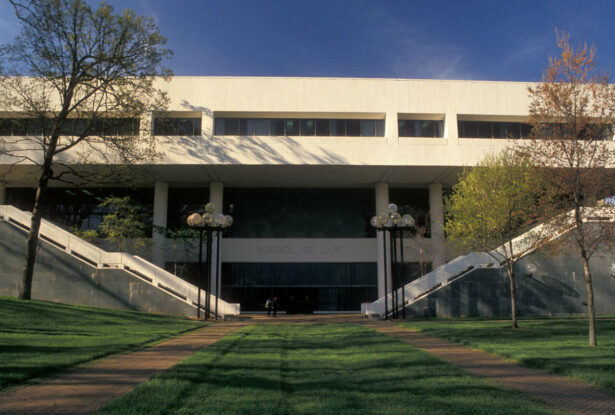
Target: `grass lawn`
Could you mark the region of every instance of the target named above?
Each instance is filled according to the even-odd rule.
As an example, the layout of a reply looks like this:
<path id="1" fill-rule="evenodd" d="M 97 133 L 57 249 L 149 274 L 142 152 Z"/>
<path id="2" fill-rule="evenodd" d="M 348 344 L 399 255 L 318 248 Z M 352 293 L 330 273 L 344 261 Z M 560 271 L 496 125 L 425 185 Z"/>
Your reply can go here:
<path id="1" fill-rule="evenodd" d="M 530 367 L 545 369 L 557 373 L 570 376 L 603 386 L 615 394 L 615 321 L 597 320 L 598 347 L 592 348 L 588 346 L 588 322 L 584 319 L 542 319 L 530 321 L 519 320 L 519 330 L 511 330 L 509 322 L 474 321 L 468 320 L 401 323 L 402 327 L 418 330 L 430 335 L 443 338 L 519 361 Z"/>
<path id="2" fill-rule="evenodd" d="M 201 326 L 203 324 L 183 318 L 155 315 L 129 311 L 121 311 L 91 307 L 75 306 L 38 301 L 22 301 L 11 298 L 0 297 L 0 389 L 18 383 L 49 375 L 87 361 L 117 352 L 133 349 L 150 342 Z"/>
<path id="3" fill-rule="evenodd" d="M 161 373 L 129 394 L 110 403 L 95 414 L 293 414 L 490 414 L 513 414 L 526 415 L 551 413 L 543 407 L 523 399 L 519 395 L 496 388 L 396 339 L 361 326 L 328 324 L 324 325 L 251 325 L 195 354 L 170 370 Z"/>

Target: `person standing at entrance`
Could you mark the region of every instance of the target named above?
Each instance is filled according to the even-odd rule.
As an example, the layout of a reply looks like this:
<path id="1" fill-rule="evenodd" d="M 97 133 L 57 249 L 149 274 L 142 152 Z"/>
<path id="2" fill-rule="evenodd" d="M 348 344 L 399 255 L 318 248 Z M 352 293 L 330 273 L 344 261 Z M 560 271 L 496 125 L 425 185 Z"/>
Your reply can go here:
<path id="1" fill-rule="evenodd" d="M 265 307 L 267 310 L 267 315 L 269 316 L 273 308 L 273 302 L 270 297 L 266 300 Z M 275 313 L 274 311 L 274 315 L 275 317 Z"/>
<path id="2" fill-rule="evenodd" d="M 279 306 L 279 302 L 278 297 L 274 297 L 272 304 L 273 308 L 273 316 L 276 317 L 278 308 Z"/>

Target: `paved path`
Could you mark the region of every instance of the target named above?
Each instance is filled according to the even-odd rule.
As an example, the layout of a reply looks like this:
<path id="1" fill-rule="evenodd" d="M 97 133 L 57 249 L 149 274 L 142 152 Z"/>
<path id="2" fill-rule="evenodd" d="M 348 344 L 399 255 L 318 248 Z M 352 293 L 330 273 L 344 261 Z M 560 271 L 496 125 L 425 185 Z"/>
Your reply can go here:
<path id="1" fill-rule="evenodd" d="M 401 328 L 393 323 L 366 323 L 366 325 L 382 333 L 397 337 L 405 342 L 422 349 L 442 359 L 458 366 L 471 374 L 497 382 L 506 388 L 516 390 L 538 399 L 549 405 L 575 414 L 592 415 L 615 415 L 615 398 L 599 387 L 584 384 L 578 381 L 545 372 L 541 370 L 531 369 L 514 362 L 506 360 L 486 352 L 472 350 L 460 345 L 442 339 L 430 337 L 420 333 Z"/>
<path id="2" fill-rule="evenodd" d="M 65 374 L 39 385 L 28 386 L 0 395 L 0 414 L 31 415 L 41 414 L 52 415 L 69 414 L 73 415 L 88 414 L 101 407 L 112 400 L 131 391 L 137 385 L 146 381 L 158 372 L 172 367 L 201 348 L 213 344 L 225 336 L 246 325 L 242 323 L 216 323 L 136 352 L 100 360 L 84 366 L 71 373 Z"/>

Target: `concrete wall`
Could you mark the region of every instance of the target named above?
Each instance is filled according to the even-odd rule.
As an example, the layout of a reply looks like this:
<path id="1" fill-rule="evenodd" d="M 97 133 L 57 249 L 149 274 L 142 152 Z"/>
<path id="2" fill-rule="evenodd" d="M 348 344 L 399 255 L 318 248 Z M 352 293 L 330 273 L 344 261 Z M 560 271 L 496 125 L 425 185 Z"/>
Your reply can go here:
<path id="1" fill-rule="evenodd" d="M 582 264 L 578 255 L 572 251 L 554 256 L 540 251 L 522 260 L 516 265 L 518 314 L 522 316 L 543 315 L 573 315 L 586 313 L 586 288 Z M 469 275 L 453 282 L 430 296 L 408 307 L 407 312 L 410 316 L 439 316 L 443 317 L 478 316 L 510 316 L 510 294 L 508 278 L 505 270 L 479 269 Z M 591 261 L 596 310 L 598 315 L 615 315 L 615 280 L 611 271 L 612 256 L 596 254 Z M 534 264 L 536 269 L 532 274 L 528 270 L 529 264 Z"/>
<path id="2" fill-rule="evenodd" d="M 144 282 L 124 271 L 115 269 L 101 270 L 92 267 L 55 248 L 44 242 L 40 241 L 33 283 L 32 298 L 65 303 L 120 309 L 136 310 L 148 312 L 190 316 L 195 316 L 196 309 Z M 26 242 L 26 234 L 5 222 L 0 223 L 0 296 L 18 296 Z"/>

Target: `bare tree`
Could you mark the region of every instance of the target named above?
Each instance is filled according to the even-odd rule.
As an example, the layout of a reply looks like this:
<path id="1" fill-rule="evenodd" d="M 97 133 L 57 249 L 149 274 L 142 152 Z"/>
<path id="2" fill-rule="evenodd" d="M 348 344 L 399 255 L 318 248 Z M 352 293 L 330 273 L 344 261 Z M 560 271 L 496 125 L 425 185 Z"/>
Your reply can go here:
<path id="1" fill-rule="evenodd" d="M 144 113 L 166 108 L 167 96 L 155 86 L 155 77 L 172 75 L 162 64 L 171 52 L 164 47 L 166 41 L 151 18 L 140 17 L 128 9 L 116 15 L 112 7 L 103 2 L 95 10 L 82 0 L 32 0 L 22 2 L 11 0 L 22 31 L 14 41 L 0 49 L 0 61 L 4 65 L 0 74 L 0 109 L 11 118 L 2 120 L 11 131 L 0 139 L 0 160 L 11 166 L 10 171 L 30 171 L 35 175 L 37 183 L 36 193 L 28 239 L 20 298 L 30 299 L 41 217 L 41 205 L 44 201 L 49 183 L 54 180 L 74 181 L 90 175 L 91 179 L 131 163 L 148 161 L 156 158 L 155 143 L 148 126 L 140 121 Z"/>
<path id="2" fill-rule="evenodd" d="M 550 59 L 541 83 L 529 88 L 530 99 L 530 121 L 533 127 L 531 141 L 517 145 L 518 153 L 531 159 L 536 166 L 541 166 L 554 202 L 547 211 L 547 215 L 558 218 L 553 223 L 561 229 L 570 229 L 573 243 L 583 262 L 587 292 L 587 308 L 589 319 L 589 346 L 596 346 L 595 311 L 591 269 L 589 261 L 598 247 L 611 237 L 610 226 L 597 222 L 591 225 L 584 223 L 589 213 L 607 196 L 612 196 L 614 189 L 613 174 L 610 168 L 615 158 L 615 148 L 612 141 L 613 134 L 611 127 L 615 119 L 615 86 L 609 83 L 609 74 L 596 69 L 597 59 L 595 47 L 586 45 L 571 46 L 568 34 L 556 30 L 557 45 L 560 50 L 560 56 Z M 574 215 L 560 214 L 572 210 Z"/>

